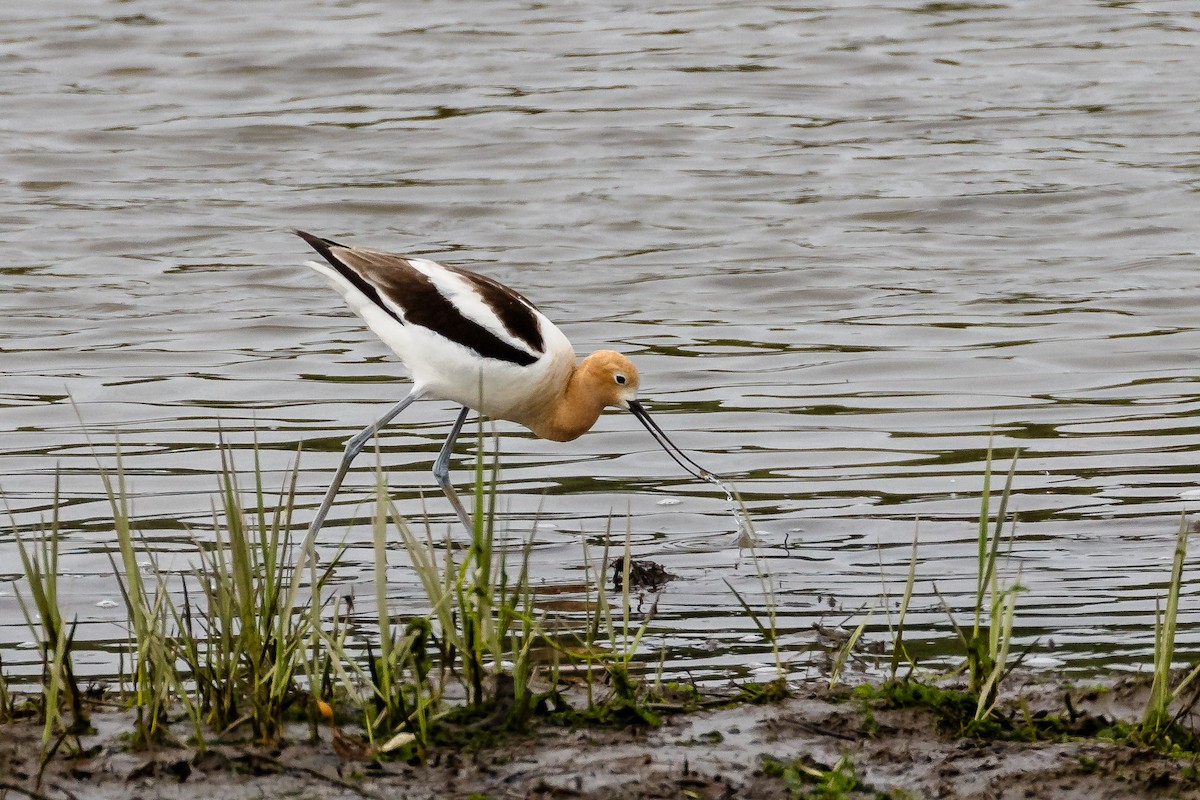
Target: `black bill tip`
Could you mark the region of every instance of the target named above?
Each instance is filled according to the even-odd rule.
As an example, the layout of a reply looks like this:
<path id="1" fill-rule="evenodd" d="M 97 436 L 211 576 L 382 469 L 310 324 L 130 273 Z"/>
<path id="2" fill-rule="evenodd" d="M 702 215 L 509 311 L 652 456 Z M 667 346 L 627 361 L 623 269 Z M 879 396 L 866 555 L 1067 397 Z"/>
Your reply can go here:
<path id="1" fill-rule="evenodd" d="M 628 408 L 658 443 L 684 471 L 701 480 L 720 485 L 719 479 L 709 471 L 701 467 L 680 450 L 650 416 L 642 404 L 636 400 L 630 400 L 627 404 Z"/>

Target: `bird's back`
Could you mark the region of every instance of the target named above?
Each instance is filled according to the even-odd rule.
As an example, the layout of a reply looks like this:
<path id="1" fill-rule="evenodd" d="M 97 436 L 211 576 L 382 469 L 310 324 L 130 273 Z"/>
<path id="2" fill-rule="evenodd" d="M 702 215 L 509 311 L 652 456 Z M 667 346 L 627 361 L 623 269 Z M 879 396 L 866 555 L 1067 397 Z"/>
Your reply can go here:
<path id="1" fill-rule="evenodd" d="M 309 262 L 411 371 L 414 383 L 428 394 L 475 408 L 490 416 L 528 424 L 560 392 L 575 364 L 575 354 L 564 334 L 519 293 L 490 278 L 464 269 L 378 250 L 350 247 L 297 231 L 328 263 Z"/>

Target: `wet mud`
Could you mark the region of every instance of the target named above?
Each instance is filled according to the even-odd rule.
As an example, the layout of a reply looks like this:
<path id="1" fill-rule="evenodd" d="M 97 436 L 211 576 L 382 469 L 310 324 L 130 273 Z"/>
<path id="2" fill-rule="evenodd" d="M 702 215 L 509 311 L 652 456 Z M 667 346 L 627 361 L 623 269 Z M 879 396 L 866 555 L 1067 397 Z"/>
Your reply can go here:
<path id="1" fill-rule="evenodd" d="M 1200 798 L 1200 787 L 1190 761 L 1153 750 L 1091 737 L 1063 736 L 1051 741 L 963 738 L 946 731 L 943 720 L 926 708 L 892 708 L 813 683 L 778 703 L 727 707 L 665 715 L 661 727 L 604 728 L 538 723 L 530 733 L 506 735 L 499 743 L 480 749 L 439 748 L 423 764 L 346 761 L 334 749 L 328 729 L 313 743 L 303 725 L 289 731 L 289 743 L 271 750 L 241 743 L 211 745 L 202 752 L 184 747 L 133 752 L 122 734 L 133 726 L 130 711 L 95 711 L 92 720 L 97 732 L 80 737 L 80 755 L 55 754 L 37 783 L 42 728 L 29 718 L 0 726 L 0 797 L 67 798 L 170 798 L 174 799 L 283 797 L 328 800 L 347 798 L 533 798 L 631 798 L 763 798 L 836 797 L 859 798 L 1048 798 L 1100 800 L 1123 798 Z M 1096 689 L 1042 683 L 1022 691 L 1023 714 L 1061 713 L 1063 697 L 1070 693 L 1076 714 L 1092 719 L 1134 719 L 1145 687 L 1131 680 Z M 816 794 L 821 777 L 841 770 L 840 794 Z"/>

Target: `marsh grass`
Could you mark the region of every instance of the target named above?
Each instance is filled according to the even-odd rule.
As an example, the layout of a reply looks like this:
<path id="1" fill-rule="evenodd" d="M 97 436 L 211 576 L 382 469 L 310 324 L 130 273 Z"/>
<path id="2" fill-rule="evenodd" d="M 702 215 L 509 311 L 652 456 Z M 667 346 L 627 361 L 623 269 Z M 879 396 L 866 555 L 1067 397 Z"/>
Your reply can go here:
<path id="1" fill-rule="evenodd" d="M 423 534 L 417 534 L 391 501 L 383 471 L 377 465 L 372 530 L 376 640 L 368 645 L 365 663 L 347 653 L 345 637 L 318 631 L 328 667 L 343 695 L 359 706 L 368 746 L 376 754 L 421 760 L 446 724 L 472 724 L 489 730 L 522 728 L 538 700 L 530 685 L 534 670 L 531 646 L 545 636 L 541 619 L 536 614 L 528 567 L 532 540 L 522 546 L 514 572 L 508 548 L 497 547 L 496 502 L 499 467 L 494 447 L 489 454 L 481 424 L 474 473 L 474 524 L 465 547 L 454 539 L 451 525 L 442 539 L 435 539 L 432 525 L 427 522 Z M 394 529 L 426 597 L 427 612 L 399 622 L 394 619 L 387 602 L 388 542 Z M 447 700 L 448 688 L 458 685 L 466 705 L 453 707 Z"/>
<path id="2" fill-rule="evenodd" d="M 743 594 L 736 589 L 728 579 L 722 579 L 746 615 L 751 619 L 763 640 L 771 645 L 777 680 L 786 677 L 786 671 L 780 650 L 778 639 L 777 614 L 778 608 L 774 581 L 768 569 L 764 567 L 755 548 L 751 548 L 752 562 L 759 582 L 763 605 L 764 613 L 760 615 Z"/>
<path id="3" fill-rule="evenodd" d="M 801 757 L 786 762 L 765 755 L 760 758 L 763 774 L 779 779 L 788 790 L 790 800 L 847 800 L 865 791 L 856 773 L 853 761 L 849 755 L 842 755 L 832 767 L 811 764 L 807 758 Z M 875 797 L 890 798 L 891 794 L 876 793 Z"/>
<path id="4" fill-rule="evenodd" d="M 766 682 L 749 682 L 740 686 L 738 696 L 740 700 L 754 704 L 778 702 L 792 696 L 792 690 L 787 681 L 788 667 L 784 660 L 779 642 L 778 623 L 778 603 L 773 576 L 763 562 L 757 548 L 758 536 L 748 512 L 739 495 L 733 492 L 741 515 L 734 514 L 739 523 L 739 548 L 745 547 L 749 548 L 762 599 L 762 613 L 758 611 L 741 592 L 736 589 L 728 579 L 722 579 L 745 614 L 753 623 L 764 641 L 770 644 L 775 668 L 775 678 Z"/>
<path id="5" fill-rule="evenodd" d="M 155 566 L 152 571 L 156 584 L 153 592 L 148 588 L 137 557 L 138 552 L 124 472 L 119 443 L 115 449 L 115 476 L 101 466 L 100 475 L 110 506 L 120 559 L 120 567 L 111 551 L 109 555 L 126 608 L 130 634 L 132 703 L 136 711 L 136 720 L 131 742 L 136 747 L 149 747 L 169 739 L 168 715 L 176 697 L 186 700 L 183 682 L 176 670 L 173 655 L 174 649 L 169 631 L 169 596 L 165 589 L 163 577 Z"/>
<path id="6" fill-rule="evenodd" d="M 42 663 L 42 693 L 40 710 L 43 723 L 41 765 L 43 769 L 51 756 L 68 736 L 76 738 L 89 730 L 90 725 L 76 678 L 71 654 L 75 628 L 75 623 L 66 624 L 62 616 L 58 593 L 59 557 L 58 543 L 60 530 L 59 509 L 59 482 L 56 475 L 52 517 L 48 526 L 43 524 L 33 542 L 28 545 L 14 529 L 14 535 L 30 600 L 26 600 L 20 589 L 16 593 L 16 599 L 35 643 Z M 0 675 L 0 718 L 12 717 L 12 701 L 5 679 Z M 71 723 L 65 722 L 63 707 L 70 707 Z"/>
<path id="7" fill-rule="evenodd" d="M 868 610 L 861 621 L 850 634 L 842 646 L 838 648 L 831 663 L 829 680 L 828 685 L 830 689 L 835 688 L 840 681 L 843 670 L 851 657 L 873 614 L 873 610 Z"/>
<path id="8" fill-rule="evenodd" d="M 14 718 L 16 705 L 14 696 L 10 687 L 8 676 L 5 672 L 2 654 L 0 654 L 0 723 L 10 721 Z"/>
<path id="9" fill-rule="evenodd" d="M 991 536 L 988 532 L 989 522 L 990 483 L 992 475 L 992 451 L 989 445 L 979 519 L 976 601 L 971 639 L 971 643 L 981 643 L 986 633 L 986 647 L 979 648 L 984 657 L 975 656 L 971 663 L 971 687 L 980 689 L 995 677 L 995 669 L 1003 666 L 1011 634 L 1011 616 L 1016 594 L 1025 590 L 1018 581 L 1002 587 L 998 578 L 997 559 L 1003 539 L 1009 501 L 1019 453 L 1014 454 L 1003 488 Z M 988 623 L 985 629 L 982 625 L 985 595 L 988 602 Z M 1015 519 L 1008 538 L 1010 554 L 1015 531 Z"/>
<path id="10" fill-rule="evenodd" d="M 368 648 L 367 666 L 371 695 L 370 702 L 364 705 L 364 721 L 369 740 L 373 745 L 377 735 L 388 733 L 388 742 L 396 742 L 395 735 L 407 729 L 422 759 L 429 744 L 430 712 L 437 708 L 441 696 L 428 681 L 432 664 L 429 652 L 433 631 L 428 617 L 415 617 L 405 625 L 401 634 L 393 624 L 387 601 L 387 525 L 390 513 L 395 511 L 388 496 L 386 483 L 380 471 L 376 483 L 376 510 L 373 522 L 374 582 L 380 653 L 377 659 Z M 404 520 L 394 517 L 401 525 Z"/>
<path id="11" fill-rule="evenodd" d="M 1155 638 L 1152 680 L 1150 695 L 1137 732 L 1138 738 L 1150 743 L 1170 742 L 1171 738 L 1179 738 L 1178 722 L 1185 709 L 1173 714 L 1171 708 L 1193 684 L 1200 672 L 1200 664 L 1190 669 L 1179 682 L 1172 685 L 1172 671 L 1175 655 L 1180 597 L 1190 529 L 1187 518 L 1183 515 L 1177 532 L 1171 570 L 1168 582 L 1164 608 L 1156 604 Z M 1185 737 L 1189 748 L 1194 750 L 1198 742 L 1194 733 Z"/>
<path id="12" fill-rule="evenodd" d="M 624 580 L 616 596 L 606 588 L 607 551 L 599 570 L 588 562 L 585 584 L 589 600 L 585 616 L 550 634 L 530 581 L 531 537 L 518 547 L 500 545 L 496 509 L 499 461 L 480 425 L 474 475 L 474 525 L 465 546 L 455 539 L 452 525 L 440 539 L 427 521 L 422 533 L 414 532 L 390 499 L 382 472 L 378 467 L 372 525 L 375 609 L 373 623 L 349 625 L 350 604 L 324 596 L 341 554 L 318 566 L 313 541 L 293 539 L 297 468 L 293 465 L 275 496 L 268 496 L 257 443 L 248 491 L 229 445 L 219 441 L 220 468 L 210 536 L 192 538 L 195 550 L 171 555 L 191 561 L 191 567 L 167 573 L 158 555 L 136 530 L 119 441 L 111 468 L 95 458 L 112 517 L 115 548 L 109 554 L 127 617 L 128 661 L 122 656 L 121 698 L 137 712 L 129 741 L 135 749 L 178 744 L 183 722 L 195 747 L 247 737 L 267 746 L 282 740 L 287 722 L 307 718 L 314 738 L 325 710 L 356 708 L 370 753 L 421 760 L 446 724 L 517 730 L 545 705 L 568 708 L 557 688 L 561 664 L 584 664 L 589 683 L 585 716 L 603 722 L 657 724 L 653 694 L 632 667 L 658 609 L 634 613 L 629 575 L 632 528 L 626 525 Z M 21 600 L 44 662 L 42 695 L 47 739 L 86 723 L 71 663 L 72 627 L 63 622 L 57 599 L 59 521 L 57 490 L 51 526 L 31 545 L 18 537 L 30 601 Z M 426 613 L 395 619 L 387 604 L 389 547 L 396 534 L 426 595 Z M 0 716 L 13 706 L 6 682 L 0 681 Z M 601 673 L 609 690 L 601 700 L 590 682 Z M 540 672 L 551 689 L 538 693 L 532 688 Z M 77 711 L 70 726 L 63 719 L 67 708 Z M 368 629 L 365 649 L 355 630 Z M 338 729 L 343 743 L 354 734 Z"/>
<path id="13" fill-rule="evenodd" d="M 212 547 L 197 546 L 201 558 L 192 576 L 204 603 L 195 609 L 186 594 L 183 615 L 175 614 L 177 655 L 193 678 L 195 704 L 209 726 L 224 732 L 246 722 L 255 740 L 268 745 L 280 740 L 287 712 L 302 696 L 297 687 L 297 676 L 306 672 L 305 647 L 311 643 L 311 627 L 319 622 L 319 603 L 309 604 L 305 591 L 318 598 L 337 561 L 310 575 L 308 568 L 314 557 L 311 542 L 295 543 L 291 533 L 298 470 L 293 467 L 270 513 L 257 446 L 254 451 L 253 507 L 246 508 L 230 448 L 222 446 L 221 513 L 214 512 Z"/>
<path id="14" fill-rule="evenodd" d="M 298 547 L 291 537 L 296 478 L 294 467 L 271 512 L 256 446 L 255 450 L 253 507 L 245 506 L 231 448 L 221 443 L 220 509 L 213 507 L 213 544 L 196 543 L 197 566 L 182 578 L 182 600 L 176 600 L 157 557 L 132 528 L 124 475 L 118 451 L 116 478 L 101 469 L 114 520 L 120 563 L 112 560 L 126 608 L 133 655 L 130 678 L 137 717 L 133 739 L 135 746 L 147 747 L 175 740 L 169 728 L 170 713 L 181 708 L 192 725 L 194 740 L 203 749 L 209 730 L 223 738 L 245 724 L 256 741 L 271 745 L 281 738 L 286 715 L 299 696 L 296 675 L 307 671 L 303 648 L 310 643 L 314 620 L 319 620 L 319 602 L 308 606 L 301 594 L 307 590 L 317 598 L 337 559 L 323 570 L 311 569 L 312 585 L 306 586 L 306 571 L 313 556 L 310 542 Z"/>
<path id="15" fill-rule="evenodd" d="M 664 685 L 658 672 L 652 684 L 636 673 L 632 662 L 641 653 L 641 644 L 658 612 L 657 598 L 638 620 L 634 609 L 631 582 L 632 528 L 626 527 L 622 558 L 611 560 L 612 522 L 610 517 L 603 538 L 604 545 L 598 561 L 594 560 L 587 539 L 582 540 L 584 572 L 584 618 L 553 631 L 547 628 L 543 614 L 536 618 L 537 626 L 534 632 L 550 657 L 544 667 L 549 673 L 548 682 L 556 687 L 562 670 L 569 670 L 572 675 L 581 676 L 585 697 L 584 708 L 579 714 L 588 722 L 619 725 L 627 723 L 657 725 L 661 720 L 652 707 L 663 696 Z M 552 702 L 569 716 L 575 715 L 556 688 L 536 699 Z M 615 568 L 613 579 L 615 594 L 608 589 L 607 578 L 609 568 Z"/>
<path id="16" fill-rule="evenodd" d="M 989 443 L 986 457 L 978 520 L 974 602 L 970 612 L 970 626 L 960 625 L 934 585 L 933 589 L 955 633 L 963 655 L 962 665 L 955 672 L 966 672 L 966 690 L 947 689 L 933 684 L 918 676 L 920 666 L 905 642 L 905 624 L 915 587 L 919 541 L 919 524 L 915 529 L 904 590 L 894 625 L 889 609 L 888 628 L 891 639 L 891 654 L 888 680 L 876 691 L 867 693 L 899 705 L 927 705 L 959 732 L 979 734 L 998 731 L 992 718 L 997 710 L 1001 683 L 1024 659 L 1024 652 L 1015 659 L 1010 658 L 1015 628 L 1017 598 L 1025 590 L 1019 576 L 1011 582 L 1001 581 L 999 567 L 1001 551 L 1010 557 L 1015 536 L 1015 520 L 1009 520 L 1008 507 L 1019 453 L 1015 452 L 993 514 L 992 472 L 993 452 Z M 963 708 L 968 698 L 972 707 L 970 715 L 964 717 Z M 903 678 L 899 675 L 902 662 L 909 666 Z M 1005 537 L 1005 525 L 1010 522 L 1010 527 Z M 884 603 L 888 604 L 885 586 Z"/>
<path id="17" fill-rule="evenodd" d="M 1012 583 L 1001 583 L 997 566 L 997 559 L 1004 537 L 1004 529 L 1019 452 L 1015 452 L 1004 483 L 991 534 L 988 533 L 990 488 L 992 472 L 992 450 L 989 444 L 979 520 L 976 598 L 971 636 L 963 642 L 967 651 L 970 690 L 979 695 L 974 721 L 982 721 L 996 706 L 1001 681 L 1024 660 L 1024 653 L 1011 665 L 1009 658 L 1014 631 L 1017 597 L 1026 589 L 1020 582 L 1020 572 Z M 1016 523 L 1013 519 L 1010 528 L 1007 553 L 1011 555 Z"/>
<path id="18" fill-rule="evenodd" d="M 918 521 L 914 526 L 913 538 L 905 586 L 897 613 L 894 625 L 885 585 L 884 590 L 884 605 L 887 615 L 887 623 L 892 645 L 889 672 L 889 680 L 894 681 L 898 678 L 901 660 L 908 665 L 908 675 L 911 676 L 917 668 L 917 661 L 910 652 L 904 639 L 906 618 L 915 587 L 920 526 Z"/>
<path id="19" fill-rule="evenodd" d="M 374 555 L 373 571 L 379 651 L 368 641 L 365 662 L 347 652 L 345 628 L 338 624 L 339 615 L 335 606 L 333 627 L 328 631 L 318 628 L 317 635 L 324 648 L 324 656 L 328 671 L 335 675 L 344 695 L 358 706 L 369 748 L 378 754 L 407 745 L 418 759 L 423 759 L 429 745 L 431 720 L 441 701 L 440 683 L 431 682 L 432 659 L 430 653 L 433 631 L 429 617 L 414 617 L 401 629 L 394 624 L 387 603 L 387 542 L 388 524 L 393 509 L 381 471 L 377 472 L 375 506 L 372 528 Z M 317 695 L 333 695 L 332 686 L 311 682 Z M 431 560 L 423 563 L 430 569 L 436 569 Z M 427 558 L 431 557 L 432 550 L 422 553 Z"/>
<path id="20" fill-rule="evenodd" d="M 232 448 L 220 443 L 221 469 L 211 539 L 195 541 L 194 567 L 170 577 L 135 529 L 118 444 L 114 470 L 99 469 L 113 518 L 116 551 L 110 555 L 127 611 L 131 653 L 128 702 L 138 711 L 131 743 L 143 747 L 175 742 L 171 723 L 189 723 L 195 745 L 235 737 L 272 745 L 284 738 L 286 723 L 307 718 L 315 737 L 319 708 L 344 747 L 349 742 L 375 757 L 423 761 L 431 747 L 483 732 L 519 729 L 551 702 L 562 708 L 558 677 L 562 665 L 583 667 L 588 692 L 584 710 L 565 712 L 587 723 L 654 725 L 661 719 L 665 652 L 654 688 L 637 671 L 658 606 L 635 612 L 631 578 L 632 521 L 624 528 L 620 591 L 607 587 L 612 519 L 605 530 L 603 556 L 597 569 L 584 539 L 584 616 L 551 633 L 533 590 L 529 569 L 532 539 L 507 547 L 496 529 L 499 462 L 480 426 L 474 473 L 474 527 L 456 539 L 457 523 L 439 537 L 427 521 L 422 532 L 412 529 L 390 498 L 383 470 L 377 466 L 372 519 L 374 613 L 355 619 L 341 598 L 326 597 L 342 551 L 319 566 L 312 540 L 294 541 L 297 467 L 290 469 L 276 495 L 269 495 L 255 446 L 252 489 L 244 490 Z M 994 504 L 989 447 L 980 505 L 974 602 L 962 627 L 950 616 L 964 653 L 967 689 L 945 690 L 912 678 L 918 667 L 906 640 L 906 621 L 916 582 L 919 529 L 914 534 L 906 582 L 896 619 L 887 619 L 892 643 L 889 681 L 868 696 L 934 709 L 960 733 L 987 736 L 1012 733 L 1013 723 L 997 711 L 1001 683 L 1021 661 L 1011 656 L 1020 581 L 1000 579 L 1001 556 L 1012 554 L 1013 528 L 1005 530 L 1016 459 Z M 73 627 L 63 620 L 58 600 L 59 499 L 55 488 L 55 514 L 34 539 L 16 537 L 25 577 L 20 604 L 38 645 L 43 667 L 44 750 L 49 753 L 87 722 L 72 664 Z M 1143 743 L 1178 742 L 1178 701 L 1200 672 L 1199 666 L 1173 687 L 1170 682 L 1188 532 L 1186 520 L 1180 526 L 1164 610 L 1157 616 L 1154 685 L 1139 731 Z M 763 597 L 761 608 L 729 584 L 732 595 L 774 653 L 778 680 L 744 688 L 741 702 L 765 702 L 786 697 L 774 581 L 754 556 Z M 388 570 L 397 536 L 425 595 L 425 611 L 402 619 L 388 606 Z M 833 663 L 831 685 L 835 683 L 869 621 L 867 614 Z M 0 674 L 0 718 L 13 713 L 13 700 Z M 548 672 L 548 692 L 533 689 L 541 672 Z M 336 707 L 346 728 L 332 722 Z M 608 691 L 593 684 L 601 676 Z"/>
<path id="21" fill-rule="evenodd" d="M 1010 664 L 1009 657 L 1014 630 L 1017 596 L 1026 590 L 1018 578 L 1010 583 L 1001 583 L 997 564 L 1002 544 L 1005 540 L 1004 527 L 1008 520 L 1007 511 L 1019 453 L 1014 453 L 993 520 L 991 512 L 991 490 L 993 451 L 988 445 L 980 504 L 977 540 L 976 586 L 972 625 L 969 630 L 960 627 L 947 608 L 947 614 L 964 651 L 969 693 L 979 696 L 973 721 L 981 722 L 995 709 L 1002 680 L 1023 661 L 1024 654 Z M 1007 538 L 1009 555 L 1015 532 L 1015 519 Z"/>
<path id="22" fill-rule="evenodd" d="M 632 661 L 639 651 L 642 640 L 658 612 L 657 598 L 639 622 L 634 622 L 630 573 L 632 566 L 632 523 L 627 515 L 621 564 L 621 581 L 619 591 L 619 628 L 614 620 L 613 606 L 608 594 L 605 577 L 609 551 L 606 546 L 597 579 L 597 623 L 605 625 L 606 645 L 589 649 L 586 659 L 592 663 L 598 663 L 603 667 L 610 690 L 607 696 L 596 705 L 589 703 L 588 714 L 606 724 L 626 724 L 631 723 L 657 726 L 662 720 L 651 706 L 646 684 L 634 677 L 631 668 Z"/>
<path id="23" fill-rule="evenodd" d="M 603 658 L 601 623 L 608 619 L 608 630 L 612 631 L 610 610 L 608 604 L 606 584 L 611 536 L 611 517 L 606 526 L 599 570 L 593 566 L 589 543 L 585 537 L 582 541 L 583 557 L 585 573 L 584 587 L 585 595 L 585 618 L 582 635 L 579 640 L 564 645 L 560 643 L 558 649 L 569 663 L 582 664 L 585 681 L 587 707 L 593 707 L 596 696 L 595 676 L 593 666 Z M 622 565 L 622 576 L 627 578 L 628 568 Z M 592 595 L 593 582 L 595 586 L 594 600 Z"/>
<path id="24" fill-rule="evenodd" d="M 482 421 L 478 428 L 474 480 L 474 508 L 472 540 L 463 561 L 455 591 L 460 621 L 461 645 L 460 658 L 472 702 L 479 706 L 498 698 L 485 696 L 485 682 L 499 675 L 505 663 L 511 667 L 515 696 L 510 710 L 511 722 L 517 722 L 527 712 L 531 699 L 528 688 L 531 673 L 530 648 L 541 632 L 541 625 L 534 617 L 534 601 L 529 572 L 529 560 L 532 550 L 532 532 L 521 549 L 519 565 L 515 574 L 509 570 L 508 548 L 496 548 L 496 506 L 500 473 L 499 440 L 494 433 L 486 438 Z M 393 507 L 393 519 L 401 520 Z M 486 445 L 491 442 L 490 458 Z"/>

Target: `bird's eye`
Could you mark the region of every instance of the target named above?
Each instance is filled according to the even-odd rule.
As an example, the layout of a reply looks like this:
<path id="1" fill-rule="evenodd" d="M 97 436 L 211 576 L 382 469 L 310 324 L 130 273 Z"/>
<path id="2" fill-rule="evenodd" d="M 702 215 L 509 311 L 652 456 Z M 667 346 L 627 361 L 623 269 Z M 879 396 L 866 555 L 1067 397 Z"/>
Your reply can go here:
<path id="1" fill-rule="evenodd" d="M 627 380 L 626 376 L 620 373 L 614 375 L 614 379 L 617 384 L 622 385 L 626 384 Z"/>

